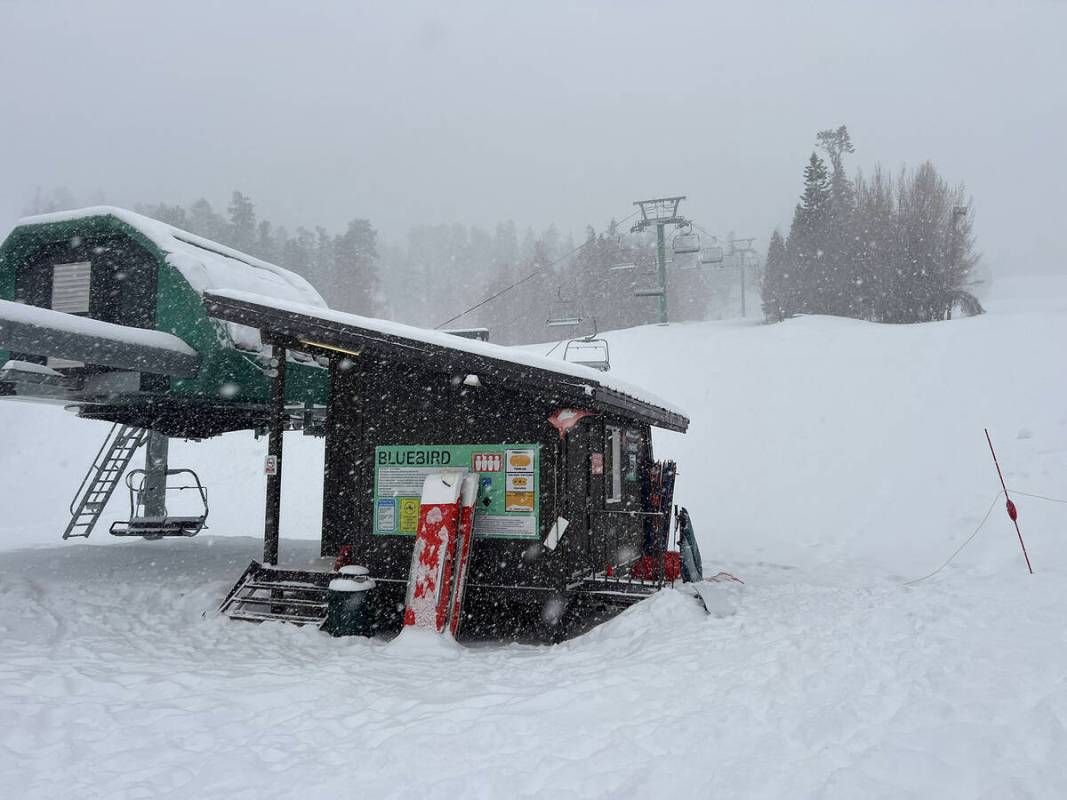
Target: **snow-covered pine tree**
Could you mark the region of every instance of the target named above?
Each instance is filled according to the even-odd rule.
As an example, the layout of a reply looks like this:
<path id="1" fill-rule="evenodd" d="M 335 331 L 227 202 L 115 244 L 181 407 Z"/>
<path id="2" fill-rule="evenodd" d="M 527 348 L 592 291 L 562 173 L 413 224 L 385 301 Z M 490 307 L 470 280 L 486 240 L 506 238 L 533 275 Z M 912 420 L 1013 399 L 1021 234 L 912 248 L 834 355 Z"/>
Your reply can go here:
<path id="1" fill-rule="evenodd" d="M 826 153 L 831 165 L 830 184 L 830 212 L 829 227 L 824 257 L 821 262 L 823 276 L 821 305 L 825 313 L 854 317 L 859 315 L 858 285 L 855 264 L 855 243 L 851 233 L 851 220 L 855 206 L 855 194 L 853 185 L 846 172 L 843 159 L 845 153 L 853 153 L 854 149 L 846 126 L 842 125 L 837 128 L 820 131 L 816 137 L 818 146 Z"/>
<path id="2" fill-rule="evenodd" d="M 813 152 L 804 171 L 804 192 L 794 214 L 789 236 L 789 260 L 794 267 L 795 280 L 789 281 L 790 294 L 786 299 L 786 307 L 791 309 L 793 313 L 826 313 L 827 279 L 824 260 L 828 244 L 831 219 L 831 191 L 829 177 L 825 164 L 819 156 Z"/>
<path id="3" fill-rule="evenodd" d="M 768 322 L 780 322 L 794 312 L 789 306 L 789 298 L 793 295 L 788 284 L 791 277 L 788 262 L 786 244 L 780 232 L 776 229 L 770 238 L 761 285 L 762 308 Z"/>

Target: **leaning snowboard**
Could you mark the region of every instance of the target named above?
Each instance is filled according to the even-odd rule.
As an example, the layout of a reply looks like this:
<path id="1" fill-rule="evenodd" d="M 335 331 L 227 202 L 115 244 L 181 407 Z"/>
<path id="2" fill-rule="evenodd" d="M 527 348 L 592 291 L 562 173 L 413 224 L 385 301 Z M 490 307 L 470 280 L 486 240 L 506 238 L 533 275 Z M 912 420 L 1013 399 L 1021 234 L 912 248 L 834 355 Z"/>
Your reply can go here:
<path id="1" fill-rule="evenodd" d="M 420 509 L 420 514 L 407 588 L 403 626 L 442 632 L 446 624 L 451 596 L 451 572 L 460 526 L 460 508 L 459 501 L 463 473 L 442 473 L 428 475 L 424 481 Z"/>

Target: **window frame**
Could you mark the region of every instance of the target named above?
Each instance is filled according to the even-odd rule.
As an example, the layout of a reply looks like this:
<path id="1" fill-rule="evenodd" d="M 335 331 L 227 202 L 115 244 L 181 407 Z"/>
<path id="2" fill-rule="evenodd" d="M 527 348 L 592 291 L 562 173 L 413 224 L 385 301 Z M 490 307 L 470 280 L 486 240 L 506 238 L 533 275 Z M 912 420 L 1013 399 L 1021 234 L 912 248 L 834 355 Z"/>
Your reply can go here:
<path id="1" fill-rule="evenodd" d="M 622 444 L 623 430 L 620 426 L 612 425 L 605 425 L 605 459 L 608 463 L 605 467 L 605 504 L 621 504 L 624 500 L 622 462 Z"/>

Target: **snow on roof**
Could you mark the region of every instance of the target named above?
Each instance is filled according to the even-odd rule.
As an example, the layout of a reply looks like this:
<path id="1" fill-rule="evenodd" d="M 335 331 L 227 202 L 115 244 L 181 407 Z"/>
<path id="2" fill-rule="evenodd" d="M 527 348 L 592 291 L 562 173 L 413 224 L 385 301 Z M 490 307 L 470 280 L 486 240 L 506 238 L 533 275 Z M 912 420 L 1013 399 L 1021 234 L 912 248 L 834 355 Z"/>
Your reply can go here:
<path id="1" fill-rule="evenodd" d="M 319 308 L 327 308 L 326 302 L 306 279 L 290 271 L 162 222 L 125 209 L 108 206 L 97 206 L 26 217 L 20 220 L 19 225 L 37 225 L 68 222 L 97 217 L 110 216 L 137 230 L 165 254 L 166 261 L 177 270 L 197 293 L 222 289 L 240 290 L 302 303 Z M 255 332 L 228 322 L 225 327 L 235 346 L 243 350 L 258 351 L 263 348 Z"/>
<path id="2" fill-rule="evenodd" d="M 72 221 L 102 216 L 110 216 L 134 228 L 166 254 L 167 262 L 176 268 L 198 293 L 218 289 L 235 289 L 295 301 L 322 308 L 328 307 L 322 297 L 306 279 L 290 271 L 215 242 L 129 210 L 107 206 L 98 206 L 26 217 L 20 220 L 19 225 L 37 225 Z"/>
<path id="3" fill-rule="evenodd" d="M 219 297 L 254 304 L 376 332 L 385 335 L 433 345 L 563 375 L 585 384 L 590 393 L 598 386 L 688 419 L 688 415 L 685 411 L 650 392 L 607 373 L 578 364 L 558 360 L 493 343 L 459 337 L 441 330 L 430 330 L 392 321 L 361 316 L 326 308 L 320 308 L 282 299 L 233 290 L 218 290 L 210 293 Z"/>
<path id="4" fill-rule="evenodd" d="M 191 375 L 196 373 L 199 359 L 196 351 L 178 337 L 166 332 L 121 325 L 12 301 L 0 300 L 0 346 L 9 347 L 16 352 L 46 353 L 79 361 L 161 374 Z"/>
<path id="5" fill-rule="evenodd" d="M 186 356 L 197 356 L 196 351 L 178 337 L 164 332 L 116 324 L 12 301 L 0 300 L 0 322 L 32 326 L 52 331 L 167 351 Z"/>

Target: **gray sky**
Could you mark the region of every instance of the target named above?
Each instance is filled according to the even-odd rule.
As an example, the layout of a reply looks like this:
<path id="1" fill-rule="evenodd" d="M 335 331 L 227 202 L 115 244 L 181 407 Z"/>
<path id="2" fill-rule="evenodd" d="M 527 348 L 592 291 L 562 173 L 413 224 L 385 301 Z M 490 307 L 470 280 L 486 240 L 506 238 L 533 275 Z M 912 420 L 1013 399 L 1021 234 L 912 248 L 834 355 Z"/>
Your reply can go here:
<path id="1" fill-rule="evenodd" d="M 353 216 L 369 216 L 388 238 L 402 237 L 410 223 L 454 222 L 489 226 L 502 218 L 541 228 L 551 222 L 575 231 L 630 213 L 632 200 L 663 194 L 687 194 L 686 212 L 710 230 L 766 238 L 774 225 L 788 225 L 816 130 L 847 123 L 857 148 L 852 167 L 932 160 L 950 181 L 964 180 L 976 202 L 978 244 L 995 272 L 1063 270 L 1067 121 L 1067 2 L 829 2 L 557 3 L 164 2 L 0 1 L 0 233 L 12 225 L 37 188 L 66 187 L 80 200 L 190 202 L 203 195 L 221 208 L 235 187 L 252 196 L 260 213 L 279 223 L 339 226 Z"/>

